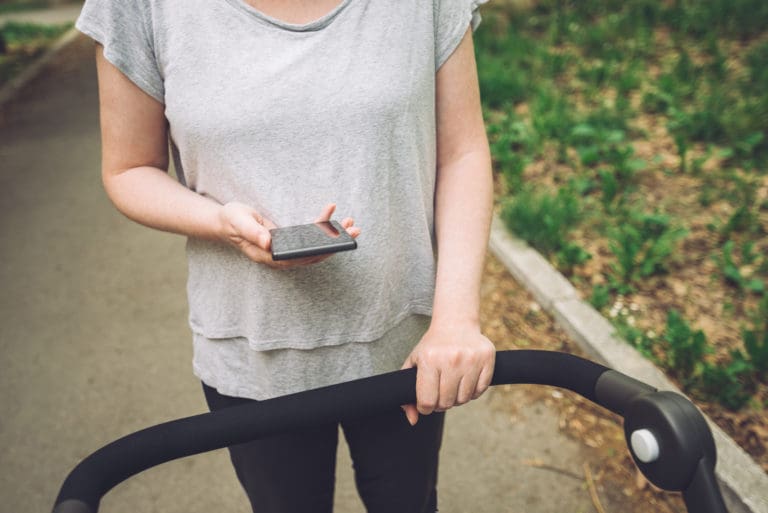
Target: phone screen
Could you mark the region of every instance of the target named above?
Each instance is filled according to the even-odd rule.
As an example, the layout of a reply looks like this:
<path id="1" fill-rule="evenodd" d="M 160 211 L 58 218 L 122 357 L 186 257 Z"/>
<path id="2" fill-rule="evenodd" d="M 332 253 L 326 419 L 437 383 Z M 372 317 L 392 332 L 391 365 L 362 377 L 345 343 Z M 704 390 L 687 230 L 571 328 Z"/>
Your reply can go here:
<path id="1" fill-rule="evenodd" d="M 308 224 L 276 228 L 269 231 L 272 237 L 271 247 L 273 260 L 281 260 L 311 256 L 355 249 L 358 244 L 337 221 L 329 221 Z"/>

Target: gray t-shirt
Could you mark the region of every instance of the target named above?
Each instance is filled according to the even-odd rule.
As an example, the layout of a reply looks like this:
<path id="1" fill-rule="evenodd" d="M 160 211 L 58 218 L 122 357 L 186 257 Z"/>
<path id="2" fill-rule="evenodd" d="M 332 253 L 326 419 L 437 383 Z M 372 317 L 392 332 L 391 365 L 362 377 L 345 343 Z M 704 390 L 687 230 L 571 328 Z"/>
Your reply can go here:
<path id="1" fill-rule="evenodd" d="M 196 239 L 188 240 L 190 326 L 197 339 L 240 340 L 256 351 L 309 349 L 378 340 L 410 315 L 431 315 L 435 272 L 433 209 L 435 178 L 435 73 L 459 44 L 468 27 L 480 22 L 475 8 L 485 0 L 344 0 L 324 17 L 304 25 L 288 24 L 260 13 L 242 0 L 87 0 L 76 27 L 103 45 L 105 57 L 144 91 L 165 105 L 175 166 L 183 183 L 194 191 L 220 202 L 238 201 L 251 205 L 280 226 L 312 222 L 324 204 L 336 202 L 339 216 L 351 216 L 362 229 L 357 250 L 338 254 L 320 264 L 286 271 L 255 264 L 230 246 Z"/>

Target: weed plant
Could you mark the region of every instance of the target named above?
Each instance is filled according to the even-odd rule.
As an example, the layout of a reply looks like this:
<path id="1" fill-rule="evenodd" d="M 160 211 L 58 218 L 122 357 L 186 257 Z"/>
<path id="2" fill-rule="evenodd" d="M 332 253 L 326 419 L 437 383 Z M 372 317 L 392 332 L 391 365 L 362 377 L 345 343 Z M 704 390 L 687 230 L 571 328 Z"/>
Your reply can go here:
<path id="1" fill-rule="evenodd" d="M 668 313 L 666 328 L 663 339 L 665 344 L 665 363 L 677 376 L 686 387 L 690 387 L 702 372 L 704 358 L 711 350 L 708 345 L 706 336 L 702 330 L 693 330 L 677 311 L 673 310 Z"/>
<path id="2" fill-rule="evenodd" d="M 752 372 L 752 367 L 749 362 L 745 360 L 741 352 L 732 351 L 729 360 L 719 365 L 705 362 L 698 389 L 707 397 L 718 402 L 727 408 L 736 411 L 745 406 L 751 398 L 754 388 L 751 378 Z"/>
<path id="3" fill-rule="evenodd" d="M 665 271 L 668 258 L 675 251 L 677 242 L 687 234 L 685 230 L 672 225 L 668 216 L 656 213 L 650 214 L 637 211 L 629 211 L 623 216 L 625 221 L 608 230 L 609 246 L 617 261 L 611 266 L 612 272 L 610 278 L 612 286 L 621 293 L 634 291 L 634 284 L 645 278 Z"/>
<path id="4" fill-rule="evenodd" d="M 523 181 L 523 174 L 526 164 L 537 155 L 539 147 L 538 138 L 529 125 L 511 112 L 501 112 L 496 121 L 488 123 L 487 127 L 490 145 L 496 169 L 504 176 L 507 188 L 511 191 L 517 191 L 521 189 Z"/>
<path id="5" fill-rule="evenodd" d="M 654 337 L 649 336 L 649 334 L 636 326 L 631 324 L 624 318 L 619 317 L 612 320 L 613 324 L 617 331 L 618 335 L 632 346 L 645 357 L 660 366 L 666 367 L 663 359 L 663 355 L 660 356 L 659 345 L 658 340 Z"/>
<path id="6" fill-rule="evenodd" d="M 608 285 L 604 284 L 597 284 L 593 286 L 592 292 L 589 298 L 589 302 L 595 309 L 600 310 L 604 308 L 610 303 L 611 297 L 611 289 Z"/>
<path id="7" fill-rule="evenodd" d="M 766 290 L 765 282 L 758 276 L 751 275 L 747 276 L 742 269 L 757 260 L 757 256 L 752 253 L 753 244 L 747 242 L 742 249 L 742 266 L 736 264 L 733 253 L 735 246 L 734 240 L 729 240 L 722 246 L 722 253 L 718 256 L 713 257 L 724 279 L 727 283 L 743 293 L 750 292 L 760 294 L 764 294 Z"/>
<path id="8" fill-rule="evenodd" d="M 753 317 L 752 324 L 750 328 L 745 329 L 742 333 L 744 344 L 748 357 L 757 374 L 757 378 L 764 382 L 768 381 L 768 294 L 764 294 L 762 299 Z"/>
<path id="9" fill-rule="evenodd" d="M 550 255 L 556 255 L 561 252 L 573 253 L 572 244 L 567 237 L 569 233 L 580 219 L 582 215 L 579 197 L 568 187 L 560 188 L 556 194 L 552 194 L 538 191 L 534 188 L 526 185 L 515 195 L 507 199 L 502 207 L 501 216 L 508 228 L 539 250 Z"/>

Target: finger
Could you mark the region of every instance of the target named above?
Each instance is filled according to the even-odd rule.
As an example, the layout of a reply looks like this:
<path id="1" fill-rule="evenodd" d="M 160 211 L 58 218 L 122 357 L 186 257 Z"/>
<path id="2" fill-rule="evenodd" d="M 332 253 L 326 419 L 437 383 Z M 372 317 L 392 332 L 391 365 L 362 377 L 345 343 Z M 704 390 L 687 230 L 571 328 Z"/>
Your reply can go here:
<path id="1" fill-rule="evenodd" d="M 406 417 L 408 421 L 412 426 L 416 424 L 418 420 L 419 413 L 415 404 L 410 404 L 408 405 L 402 405 L 401 407 L 405 413 Z M 415 366 L 416 357 L 414 353 L 411 353 L 406 359 L 402 366 L 401 365 L 401 370 L 409 369 Z"/>
<path id="2" fill-rule="evenodd" d="M 294 259 L 284 260 L 283 263 L 289 266 L 301 266 L 310 264 L 318 262 L 327 259 L 330 255 L 327 254 L 323 255 L 319 255 L 303 257 Z"/>
<path id="3" fill-rule="evenodd" d="M 401 407 L 405 413 L 407 420 L 412 427 L 418 422 L 419 413 L 415 405 L 411 404 L 409 405 L 405 405 L 401 406 Z"/>
<path id="4" fill-rule="evenodd" d="M 320 222 L 329 221 L 336 207 L 336 203 L 330 203 L 325 206 L 321 212 L 320 217 L 316 218 L 314 222 Z"/>
<path id="5" fill-rule="evenodd" d="M 354 218 L 348 217 L 341 221 L 342 226 L 352 238 L 356 238 L 360 234 L 361 230 L 357 227 L 354 226 Z"/>
<path id="6" fill-rule="evenodd" d="M 323 261 L 329 258 L 332 255 L 317 255 L 319 256 L 306 257 L 294 259 L 275 261 L 273 267 L 281 269 L 288 269 L 307 266 L 315 264 Z"/>
<path id="7" fill-rule="evenodd" d="M 461 379 L 458 386 L 458 390 L 456 400 L 457 405 L 465 404 L 474 398 L 475 393 L 479 376 L 479 373 L 474 373 L 470 374 L 465 374 Z"/>
<path id="8" fill-rule="evenodd" d="M 266 218 L 262 216 L 261 219 L 260 224 L 261 224 L 266 228 L 269 230 L 276 228 L 277 228 L 277 225 L 268 218 Z"/>
<path id="9" fill-rule="evenodd" d="M 348 217 L 341 221 L 341 224 L 347 232 L 352 238 L 356 238 L 360 235 L 361 231 L 359 228 L 354 226 L 354 218 Z"/>
<path id="10" fill-rule="evenodd" d="M 440 372 L 436 369 L 421 366 L 417 370 L 416 390 L 417 402 L 417 408 L 418 412 L 424 415 L 428 415 L 434 411 L 438 404 L 440 391 Z"/>
<path id="11" fill-rule="evenodd" d="M 489 387 L 492 380 L 494 366 L 491 362 L 491 364 L 484 366 L 478 378 L 472 398 L 475 399 L 479 398 Z"/>
<path id="12" fill-rule="evenodd" d="M 438 408 L 446 410 L 450 408 L 456 404 L 458 389 L 461 379 L 459 375 L 444 373 L 440 375 L 439 392 L 439 400 L 437 404 Z"/>
<path id="13" fill-rule="evenodd" d="M 265 263 L 269 265 L 272 261 L 271 254 L 265 251 L 261 248 L 255 244 L 249 242 L 245 240 L 239 245 L 241 251 L 251 260 L 258 263 Z"/>
<path id="14" fill-rule="evenodd" d="M 402 366 L 400 370 L 403 370 L 411 368 L 415 366 L 416 358 L 415 354 L 411 353 L 406 359 Z"/>

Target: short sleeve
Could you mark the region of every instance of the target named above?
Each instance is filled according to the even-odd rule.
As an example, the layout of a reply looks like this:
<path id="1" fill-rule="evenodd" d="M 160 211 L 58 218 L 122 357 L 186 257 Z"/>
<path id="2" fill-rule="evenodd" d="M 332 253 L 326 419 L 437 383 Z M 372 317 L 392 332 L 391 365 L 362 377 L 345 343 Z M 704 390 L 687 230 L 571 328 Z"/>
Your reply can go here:
<path id="1" fill-rule="evenodd" d="M 433 0 L 435 39 L 435 61 L 436 71 L 444 64 L 456 49 L 461 41 L 469 26 L 475 31 L 481 20 L 479 10 L 480 5 L 487 2 L 487 0 Z"/>
<path id="2" fill-rule="evenodd" d="M 150 6 L 144 0 L 87 0 L 76 23 L 77 29 L 103 46 L 105 58 L 115 66 L 142 90 L 160 102 L 164 104 L 164 83 L 157 61 L 153 35 L 152 14 Z"/>

